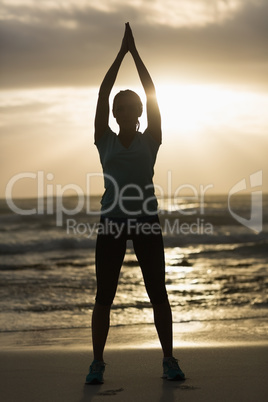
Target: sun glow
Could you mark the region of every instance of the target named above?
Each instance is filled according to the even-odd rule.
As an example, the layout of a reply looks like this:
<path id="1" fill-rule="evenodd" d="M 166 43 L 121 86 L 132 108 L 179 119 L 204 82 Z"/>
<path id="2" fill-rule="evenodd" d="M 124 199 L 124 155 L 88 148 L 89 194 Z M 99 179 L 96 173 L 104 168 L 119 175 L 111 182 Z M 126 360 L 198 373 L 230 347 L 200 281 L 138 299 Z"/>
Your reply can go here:
<path id="1" fill-rule="evenodd" d="M 157 86 L 157 96 L 162 118 L 162 129 L 168 133 L 183 136 L 184 139 L 195 140 L 201 135 L 208 132 L 219 133 L 231 133 L 252 134 L 264 134 L 263 129 L 265 125 L 263 120 L 265 115 L 264 111 L 268 104 L 268 97 L 261 94 L 257 94 L 229 89 L 224 87 L 208 85 L 174 85 L 166 84 Z"/>
<path id="2" fill-rule="evenodd" d="M 173 86 L 165 85 L 157 87 L 157 94 L 159 105 L 161 112 L 163 129 L 168 131 L 176 129 L 185 133 L 185 135 L 197 133 L 200 126 L 200 119 L 202 122 L 202 117 L 204 110 L 204 104 L 201 103 L 199 108 L 198 106 L 197 93 L 191 88 Z M 200 93 L 198 97 L 200 98 Z"/>

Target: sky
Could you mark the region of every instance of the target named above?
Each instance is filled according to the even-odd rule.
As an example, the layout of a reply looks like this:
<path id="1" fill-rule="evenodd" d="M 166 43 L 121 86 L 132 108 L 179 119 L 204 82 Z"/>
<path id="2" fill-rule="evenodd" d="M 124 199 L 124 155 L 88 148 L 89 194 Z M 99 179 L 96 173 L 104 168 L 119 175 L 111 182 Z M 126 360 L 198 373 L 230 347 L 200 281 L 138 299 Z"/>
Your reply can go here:
<path id="1" fill-rule="evenodd" d="M 160 191 L 187 191 L 196 193 L 207 187 L 207 194 L 227 193 L 244 178 L 250 192 L 250 175 L 262 170 L 262 191 L 268 192 L 268 135 L 268 24 L 268 0 L 121 0 L 64 0 L 0 0 L 0 90 L 1 134 L 0 163 L 1 175 L 0 196 L 25 197 L 43 196 L 48 190 L 54 194 L 84 192 L 99 194 L 104 190 L 98 153 L 93 141 L 94 117 L 99 85 L 119 50 L 124 31 L 124 22 L 130 22 L 138 50 L 154 81 L 162 118 L 163 140 L 156 163 L 154 181 Z M 122 64 L 111 97 L 119 90 L 128 88 L 136 90 L 144 101 L 144 93 L 130 54 L 127 54 Z M 146 129 L 146 115 L 141 118 L 141 130 Z M 112 117 L 109 124 L 117 132 L 117 126 Z"/>

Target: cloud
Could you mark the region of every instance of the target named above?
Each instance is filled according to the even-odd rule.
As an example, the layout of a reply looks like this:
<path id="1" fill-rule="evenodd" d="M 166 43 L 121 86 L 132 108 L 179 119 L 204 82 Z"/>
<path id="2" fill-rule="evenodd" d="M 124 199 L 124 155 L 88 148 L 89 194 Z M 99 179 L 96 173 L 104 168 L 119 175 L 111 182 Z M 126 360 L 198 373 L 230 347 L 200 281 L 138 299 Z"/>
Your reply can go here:
<path id="1" fill-rule="evenodd" d="M 267 27 L 268 3 L 264 0 L 229 0 L 212 2 L 203 0 L 185 1 L 148 0 L 144 1 L 134 0 L 127 3 L 117 0 L 96 2 L 72 1 L 62 3 L 25 1 L 2 2 L 0 37 L 1 53 L 1 88 L 91 85 L 98 85 L 119 48 L 125 23 L 128 19 L 132 24 L 137 44 L 147 62 L 158 75 L 205 80 L 239 82 L 262 86 L 267 84 L 268 53 L 267 48 L 268 31 Z"/>

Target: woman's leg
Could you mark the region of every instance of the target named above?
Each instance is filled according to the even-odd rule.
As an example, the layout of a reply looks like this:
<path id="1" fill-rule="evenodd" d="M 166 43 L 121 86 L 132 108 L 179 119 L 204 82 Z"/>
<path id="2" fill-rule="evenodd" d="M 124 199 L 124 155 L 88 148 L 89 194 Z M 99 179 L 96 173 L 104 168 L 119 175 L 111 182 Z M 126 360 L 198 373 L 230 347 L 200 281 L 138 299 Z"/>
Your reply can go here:
<path id="1" fill-rule="evenodd" d="M 138 236 L 133 236 L 133 244 L 135 252 L 142 270 L 144 280 L 146 289 L 153 307 L 154 315 L 154 321 L 162 348 L 164 357 L 171 357 L 173 352 L 172 318 L 172 314 L 166 290 L 165 281 L 165 268 L 164 249 L 162 235 L 159 228 L 159 234 L 149 233 L 151 234 L 142 234 L 141 230 Z"/>
<path id="2" fill-rule="evenodd" d="M 172 321 L 172 314 L 170 306 L 168 299 L 164 303 L 158 304 L 153 304 L 154 320 L 158 335 L 162 348 L 164 357 L 172 357 L 173 353 L 173 344 Z"/>
<path id="3" fill-rule="evenodd" d="M 103 361 L 103 353 L 107 338 L 110 324 L 110 310 L 116 291 L 120 272 L 126 249 L 126 240 L 123 236 L 117 239 L 116 239 L 111 235 L 103 234 L 98 236 L 96 246 L 96 267 L 97 289 L 96 300 L 92 316 L 92 336 L 94 359 L 96 360 Z"/>
<path id="4" fill-rule="evenodd" d="M 103 361 L 103 353 L 107 338 L 109 330 L 110 322 L 110 311 L 111 305 L 106 306 L 102 306 L 96 301 L 95 304 L 92 316 L 92 336 L 93 348 L 94 360 Z"/>

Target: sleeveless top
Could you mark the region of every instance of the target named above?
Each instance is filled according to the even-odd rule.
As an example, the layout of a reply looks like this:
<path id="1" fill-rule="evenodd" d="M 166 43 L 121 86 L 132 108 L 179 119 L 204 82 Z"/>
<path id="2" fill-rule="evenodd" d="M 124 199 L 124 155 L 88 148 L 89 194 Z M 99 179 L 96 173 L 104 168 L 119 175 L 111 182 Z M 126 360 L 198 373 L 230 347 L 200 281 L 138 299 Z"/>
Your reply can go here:
<path id="1" fill-rule="evenodd" d="M 157 200 L 154 191 L 153 179 L 156 156 L 160 145 L 153 138 L 147 130 L 143 134 L 138 131 L 128 148 L 124 147 L 116 134 L 109 127 L 104 134 L 97 140 L 95 144 L 98 150 L 103 170 L 105 191 L 101 200 L 101 212 L 102 216 L 115 218 L 138 217 L 157 214 Z"/>

